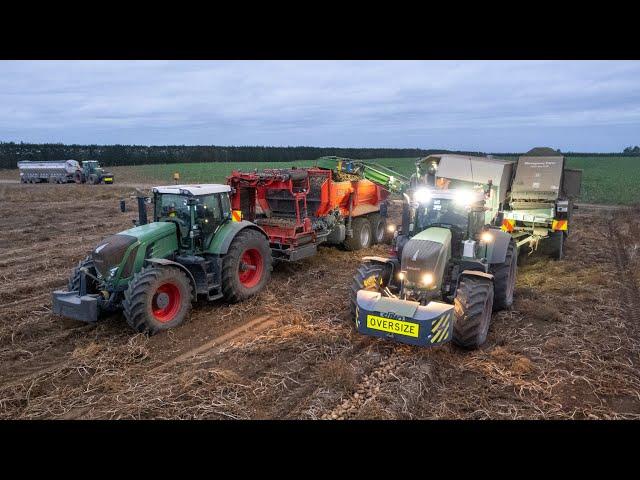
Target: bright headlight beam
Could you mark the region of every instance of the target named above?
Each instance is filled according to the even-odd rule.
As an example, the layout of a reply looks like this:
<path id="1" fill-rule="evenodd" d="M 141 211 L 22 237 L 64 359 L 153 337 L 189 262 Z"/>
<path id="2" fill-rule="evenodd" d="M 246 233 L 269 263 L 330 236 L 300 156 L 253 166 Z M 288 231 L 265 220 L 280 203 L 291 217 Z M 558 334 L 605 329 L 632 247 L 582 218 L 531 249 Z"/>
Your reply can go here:
<path id="1" fill-rule="evenodd" d="M 461 190 L 456 193 L 454 200 L 455 203 L 461 206 L 469 206 L 473 202 L 474 196 L 473 192 L 469 190 Z"/>
<path id="2" fill-rule="evenodd" d="M 428 286 L 432 284 L 434 279 L 433 274 L 429 273 L 425 273 L 422 278 L 422 283 L 426 286 Z"/>
<path id="3" fill-rule="evenodd" d="M 489 243 L 493 241 L 494 237 L 493 236 L 490 232 L 486 231 L 482 233 L 480 237 L 481 241 L 485 243 Z"/>
<path id="4" fill-rule="evenodd" d="M 431 199 L 431 194 L 429 190 L 425 188 L 422 188 L 418 189 L 414 192 L 413 197 L 414 201 L 420 203 L 426 203 L 430 201 Z"/>

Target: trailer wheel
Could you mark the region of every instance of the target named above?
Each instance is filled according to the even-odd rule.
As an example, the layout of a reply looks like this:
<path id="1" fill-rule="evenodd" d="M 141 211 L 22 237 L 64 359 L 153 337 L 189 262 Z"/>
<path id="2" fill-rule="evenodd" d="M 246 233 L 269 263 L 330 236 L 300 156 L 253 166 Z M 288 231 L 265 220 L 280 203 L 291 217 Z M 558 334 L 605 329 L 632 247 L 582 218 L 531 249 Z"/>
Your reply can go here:
<path id="1" fill-rule="evenodd" d="M 358 217 L 353 219 L 352 226 L 353 236 L 347 237 L 342 244 L 349 250 L 354 251 L 369 247 L 372 242 L 372 230 L 370 222 L 367 218 Z"/>
<path id="2" fill-rule="evenodd" d="M 352 317 L 355 317 L 357 306 L 357 294 L 359 290 L 370 290 L 374 291 L 378 290 L 379 286 L 383 287 L 388 285 L 390 281 L 392 268 L 390 264 L 386 264 L 374 262 L 365 262 L 359 266 L 353 278 L 350 293 L 350 309 Z"/>
<path id="3" fill-rule="evenodd" d="M 135 274 L 124 293 L 123 312 L 127 323 L 135 330 L 139 332 L 147 332 L 151 335 L 160 331 L 176 327 L 184 321 L 191 307 L 192 287 L 190 281 L 182 270 L 177 268 L 167 267 L 148 267 Z"/>
<path id="4" fill-rule="evenodd" d="M 504 263 L 495 264 L 491 265 L 491 272 L 494 276 L 494 296 L 493 309 L 496 311 L 508 308 L 512 305 L 517 273 L 517 255 L 515 242 L 511 240 L 508 247 Z"/>
<path id="5" fill-rule="evenodd" d="M 494 290 L 492 281 L 486 278 L 470 276 L 464 276 L 460 279 L 454 302 L 454 308 L 455 316 L 452 341 L 457 345 L 463 348 L 470 349 L 478 348 L 485 342 L 490 324 L 493 304 Z"/>
<path id="6" fill-rule="evenodd" d="M 97 273 L 91 256 L 87 256 L 85 259 L 81 260 L 73 270 L 69 278 L 67 287 L 68 291 L 80 291 L 81 268 L 87 268 L 89 272 L 95 277 Z M 98 287 L 96 281 L 87 275 L 86 280 L 87 293 L 94 294 L 98 292 Z"/>
<path id="7" fill-rule="evenodd" d="M 258 230 L 246 229 L 237 234 L 223 259 L 221 281 L 222 279 L 222 291 L 226 300 L 231 303 L 240 302 L 260 292 L 269 280 L 272 268 L 272 256 L 268 240 Z"/>
<path id="8" fill-rule="evenodd" d="M 84 183 L 83 182 L 83 176 L 81 172 L 80 171 L 76 171 L 74 174 L 74 182 L 78 184 Z"/>
<path id="9" fill-rule="evenodd" d="M 386 222 L 384 218 L 378 213 L 373 214 L 369 215 L 369 221 L 371 228 L 372 236 L 372 240 L 371 244 L 380 244 L 385 243 L 386 237 Z"/>

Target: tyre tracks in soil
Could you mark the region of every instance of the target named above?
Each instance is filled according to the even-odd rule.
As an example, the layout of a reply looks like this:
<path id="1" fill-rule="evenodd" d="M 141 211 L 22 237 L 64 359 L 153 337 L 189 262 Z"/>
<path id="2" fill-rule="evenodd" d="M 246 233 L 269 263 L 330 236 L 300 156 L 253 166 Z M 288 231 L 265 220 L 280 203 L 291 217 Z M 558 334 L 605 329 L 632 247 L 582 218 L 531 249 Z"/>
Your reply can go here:
<path id="1" fill-rule="evenodd" d="M 614 248 L 614 262 L 618 273 L 623 282 L 623 286 L 621 292 L 627 323 L 631 322 L 630 326 L 633 332 L 637 334 L 640 330 L 640 288 L 636 281 L 632 271 L 632 266 L 629 258 L 628 251 L 629 244 L 625 240 L 620 234 L 616 225 L 619 214 L 608 221 L 608 235 Z"/>

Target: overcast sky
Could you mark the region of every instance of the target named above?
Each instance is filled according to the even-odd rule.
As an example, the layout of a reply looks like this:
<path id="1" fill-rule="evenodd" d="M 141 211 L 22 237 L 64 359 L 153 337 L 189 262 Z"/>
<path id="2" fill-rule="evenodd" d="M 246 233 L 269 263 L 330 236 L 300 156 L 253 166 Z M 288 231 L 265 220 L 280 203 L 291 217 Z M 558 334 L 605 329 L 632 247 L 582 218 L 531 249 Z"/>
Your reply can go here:
<path id="1" fill-rule="evenodd" d="M 502 152 L 527 150 L 537 145 L 575 151 L 620 151 L 626 146 L 640 144 L 640 61 L 631 61 L 170 61 L 0 61 L 0 141 L 167 145 L 172 144 L 259 145 L 298 145 L 351 147 L 417 147 Z"/>

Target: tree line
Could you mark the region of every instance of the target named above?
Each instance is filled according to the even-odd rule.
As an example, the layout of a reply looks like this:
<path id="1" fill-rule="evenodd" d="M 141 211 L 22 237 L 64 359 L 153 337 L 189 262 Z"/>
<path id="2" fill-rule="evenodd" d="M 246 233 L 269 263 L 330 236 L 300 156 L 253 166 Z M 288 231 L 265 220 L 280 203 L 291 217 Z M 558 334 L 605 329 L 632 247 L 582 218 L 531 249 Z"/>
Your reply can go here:
<path id="1" fill-rule="evenodd" d="M 54 143 L 38 144 L 30 143 L 0 142 L 0 168 L 16 168 L 18 161 L 26 160 L 39 161 L 73 159 L 81 161 L 88 160 L 98 160 L 103 166 L 113 166 L 178 163 L 221 162 L 272 162 L 276 161 L 291 162 L 299 160 L 310 160 L 327 155 L 333 155 L 356 159 L 387 158 L 416 158 L 434 153 L 454 153 L 472 155 L 485 155 L 487 152 L 478 152 L 407 148 L 400 149 L 388 148 L 339 148 L 296 146 L 278 147 L 256 146 L 188 146 L 183 145 L 165 146 L 121 145 L 86 145 Z M 640 148 L 627 148 L 624 153 L 573 153 L 565 152 L 564 155 L 579 156 L 619 156 L 623 155 L 636 156 L 640 154 Z M 515 157 L 523 153 L 494 153 L 495 156 Z"/>
<path id="2" fill-rule="evenodd" d="M 39 161 L 73 159 L 80 161 L 89 160 L 98 160 L 103 166 L 179 163 L 222 162 L 273 162 L 277 161 L 290 162 L 298 160 L 311 160 L 322 156 L 333 155 L 357 159 L 404 157 L 419 157 L 435 152 L 435 150 L 378 148 L 331 148 L 298 146 L 278 147 L 256 146 L 177 146 L 111 145 L 43 144 L 0 142 L 0 168 L 16 168 L 18 161 L 26 160 Z"/>

